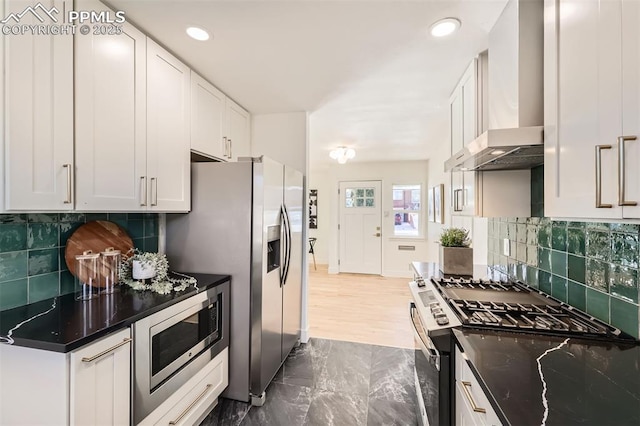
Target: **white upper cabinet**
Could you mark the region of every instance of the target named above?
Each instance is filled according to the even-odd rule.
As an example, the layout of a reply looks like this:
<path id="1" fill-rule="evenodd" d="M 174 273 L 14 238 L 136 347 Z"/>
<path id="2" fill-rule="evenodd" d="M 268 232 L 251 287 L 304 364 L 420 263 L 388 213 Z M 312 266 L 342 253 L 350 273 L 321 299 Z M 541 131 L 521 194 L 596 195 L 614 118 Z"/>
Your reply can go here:
<path id="1" fill-rule="evenodd" d="M 640 202 L 640 184 L 637 170 L 640 163 L 639 134 L 640 70 L 640 38 L 637 26 L 640 15 L 638 2 L 633 0 L 621 1 L 545 0 L 545 215 L 559 217 L 604 218 L 640 218 L 640 209 L 633 204 Z"/>
<path id="2" fill-rule="evenodd" d="M 479 135 L 478 122 L 478 85 L 477 81 L 478 77 L 477 69 L 478 61 L 474 58 L 465 71 L 459 81 L 450 98 L 449 104 L 450 112 L 450 131 L 452 155 L 456 154 Z M 475 197 L 476 177 L 474 172 L 452 171 L 451 175 L 452 183 L 452 211 L 454 215 L 475 215 Z"/>
<path id="3" fill-rule="evenodd" d="M 449 100 L 449 114 L 450 136 L 451 154 L 453 155 L 463 148 L 463 92 L 461 86 L 457 85 Z M 451 171 L 451 210 L 454 215 L 460 214 L 463 208 L 463 172 L 459 172 Z"/>
<path id="4" fill-rule="evenodd" d="M 191 89 L 189 68 L 149 38 L 147 44 L 147 157 L 148 199 L 151 210 L 166 211 L 190 211 L 190 99 Z"/>
<path id="5" fill-rule="evenodd" d="M 227 147 L 226 156 L 229 161 L 236 161 L 240 157 L 251 156 L 251 151 L 250 128 L 251 125 L 249 113 L 230 99 L 226 98 L 226 120 L 227 129 L 226 133 L 227 141 Z"/>
<path id="6" fill-rule="evenodd" d="M 147 180 L 146 175 L 146 36 L 128 23 L 123 23 L 123 34 L 103 35 L 80 35 L 75 38 L 75 93 L 76 137 L 75 141 L 76 159 L 76 209 L 88 211 L 95 210 L 100 211 L 111 210 L 132 211 L 146 209 Z M 97 0 L 85 1 L 87 8 L 97 11 L 110 10 Z"/>
<path id="7" fill-rule="evenodd" d="M 477 69 L 477 59 L 473 59 L 460 80 L 459 84 L 462 97 L 462 139 L 465 146 L 475 139 L 481 132 L 478 131 L 477 118 L 478 105 L 477 102 L 477 91 L 478 87 L 477 80 L 478 76 Z"/>
<path id="8" fill-rule="evenodd" d="M 32 35 L 28 32 L 21 35 L 3 36 L 5 47 L 5 144 L 5 206 L 7 210 L 72 210 L 74 206 L 73 193 L 74 155 L 73 148 L 73 35 Z M 2 16 L 7 16 L 11 13 L 19 14 L 32 3 L 21 1 L 5 0 Z M 42 0 L 41 5 L 50 10 L 53 6 L 61 13 L 72 8 L 72 0 Z M 21 25 L 40 24 L 34 14 L 25 14 L 20 20 Z"/>
<path id="9" fill-rule="evenodd" d="M 191 73 L 191 150 L 204 155 L 224 160 L 226 160 L 227 146 L 225 123 L 225 106 L 226 96 L 219 90 L 193 71 Z"/>
<path id="10" fill-rule="evenodd" d="M 626 139 L 619 142 L 625 144 L 625 157 L 622 166 L 621 176 L 624 176 L 624 199 L 628 204 L 635 203 L 640 203 L 640 140 L 640 9 L 640 2 L 633 0 L 623 0 L 622 5 L 622 129 L 621 135 Z M 626 204 L 623 208 L 623 218 L 640 218 L 640 207 Z"/>

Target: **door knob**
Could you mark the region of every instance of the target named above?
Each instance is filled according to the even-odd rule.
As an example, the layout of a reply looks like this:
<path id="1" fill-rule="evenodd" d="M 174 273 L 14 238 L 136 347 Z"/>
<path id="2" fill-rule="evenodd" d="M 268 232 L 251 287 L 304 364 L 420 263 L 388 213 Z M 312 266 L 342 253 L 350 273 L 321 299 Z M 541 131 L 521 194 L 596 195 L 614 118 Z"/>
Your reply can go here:
<path id="1" fill-rule="evenodd" d="M 380 235 L 382 234 L 378 232 L 378 233 L 373 234 L 373 236 L 378 237 L 382 236 Z"/>

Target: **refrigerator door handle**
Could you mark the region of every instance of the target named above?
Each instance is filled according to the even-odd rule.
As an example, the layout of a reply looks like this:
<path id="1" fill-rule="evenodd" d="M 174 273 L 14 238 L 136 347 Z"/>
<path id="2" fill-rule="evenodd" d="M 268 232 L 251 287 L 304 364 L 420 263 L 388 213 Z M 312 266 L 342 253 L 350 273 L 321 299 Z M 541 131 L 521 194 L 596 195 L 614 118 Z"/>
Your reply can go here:
<path id="1" fill-rule="evenodd" d="M 283 205 L 284 217 L 286 225 L 285 227 L 286 237 L 287 242 L 285 256 L 286 256 L 283 283 L 283 285 L 286 285 L 289 269 L 291 257 L 291 227 L 288 212 L 285 205 Z"/>
<path id="2" fill-rule="evenodd" d="M 285 275 L 285 271 L 287 259 L 287 250 L 288 241 L 287 243 L 286 222 L 284 205 L 282 205 L 280 211 L 281 233 L 281 249 L 280 264 L 280 287 L 284 286 Z"/>

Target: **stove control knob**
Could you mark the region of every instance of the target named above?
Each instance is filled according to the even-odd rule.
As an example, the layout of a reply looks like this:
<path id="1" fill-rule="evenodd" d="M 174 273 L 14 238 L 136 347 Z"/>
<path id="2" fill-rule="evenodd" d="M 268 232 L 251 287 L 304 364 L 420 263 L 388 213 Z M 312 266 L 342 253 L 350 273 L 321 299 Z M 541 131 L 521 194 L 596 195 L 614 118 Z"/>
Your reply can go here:
<path id="1" fill-rule="evenodd" d="M 433 302 L 429 304 L 429 306 L 432 312 L 435 309 L 439 309 L 440 307 L 439 302 Z"/>
<path id="2" fill-rule="evenodd" d="M 448 318 L 446 316 L 436 317 L 436 321 L 438 325 L 447 325 L 449 322 Z"/>

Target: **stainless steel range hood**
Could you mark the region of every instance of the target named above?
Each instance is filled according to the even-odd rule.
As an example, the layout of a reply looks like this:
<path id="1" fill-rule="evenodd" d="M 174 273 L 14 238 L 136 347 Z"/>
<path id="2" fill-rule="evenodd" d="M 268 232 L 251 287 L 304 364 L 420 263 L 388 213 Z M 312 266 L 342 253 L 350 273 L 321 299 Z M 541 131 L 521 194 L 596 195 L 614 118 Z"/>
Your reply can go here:
<path id="1" fill-rule="evenodd" d="M 445 162 L 445 171 L 455 171 L 474 170 L 481 171 L 527 169 L 543 164 L 544 160 L 543 123 L 543 0 L 509 0 L 489 35 L 488 78 L 488 113 L 488 129 Z"/>
<path id="2" fill-rule="evenodd" d="M 488 130 L 471 142 L 455 155 L 445 162 L 445 171 L 466 171 L 511 170 L 532 168 L 544 163 L 543 126 L 534 126 L 532 127 Z"/>

